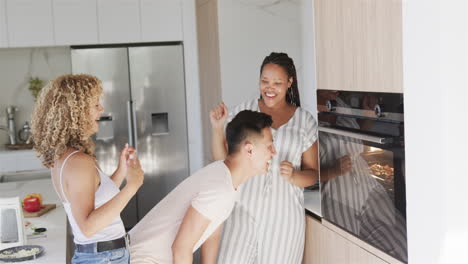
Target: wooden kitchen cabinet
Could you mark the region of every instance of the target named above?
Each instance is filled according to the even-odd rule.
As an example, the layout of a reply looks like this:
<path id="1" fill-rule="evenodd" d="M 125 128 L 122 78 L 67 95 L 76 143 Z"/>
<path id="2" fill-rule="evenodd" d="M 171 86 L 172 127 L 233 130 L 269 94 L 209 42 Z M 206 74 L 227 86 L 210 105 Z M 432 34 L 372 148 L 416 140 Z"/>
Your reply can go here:
<path id="1" fill-rule="evenodd" d="M 141 42 L 140 6 L 140 0 L 97 0 L 98 6 L 98 22 L 99 42 L 104 44 L 117 43 L 130 43 Z"/>
<path id="2" fill-rule="evenodd" d="M 6 4 L 5 0 L 0 0 L 0 48 L 7 47 L 8 45 L 7 37 L 6 18 Z"/>
<path id="3" fill-rule="evenodd" d="M 95 44 L 99 43 L 98 38 L 97 9 L 96 0 L 53 0 L 54 31 L 55 35 L 55 45 L 70 45 L 91 44 Z"/>
<path id="4" fill-rule="evenodd" d="M 324 227 L 319 221 L 309 216 L 306 216 L 306 235 L 305 250 L 303 260 L 303 264 L 307 264 L 344 263 L 348 263 L 347 251 L 349 247 L 349 241 L 341 237 L 337 234 Z"/>
<path id="5" fill-rule="evenodd" d="M 302 264 L 333 264 L 337 263 L 344 264 L 385 264 L 390 263 L 401 264 L 401 263 L 387 255 L 388 256 L 376 256 L 361 246 L 363 242 L 357 242 L 358 239 L 351 235 L 343 231 L 338 231 L 338 228 L 329 228 L 330 222 L 326 225 L 310 216 L 306 216 L 306 221 L 305 248 L 303 260 Z"/>
<path id="6" fill-rule="evenodd" d="M 6 0 L 6 14 L 8 29 L 8 37 L 9 47 L 22 47 L 45 46 L 51 46 L 55 44 L 53 31 L 52 0 Z"/>
<path id="7" fill-rule="evenodd" d="M 174 41 L 182 41 L 183 37 L 182 28 L 182 4 L 181 0 L 140 0 L 141 4 L 141 21 L 142 41 L 145 42 Z"/>
<path id="8" fill-rule="evenodd" d="M 316 45 L 317 89 L 360 91 L 390 92 L 403 93 L 402 82 L 402 9 L 401 0 L 384 1 L 380 0 L 314 0 Z"/>

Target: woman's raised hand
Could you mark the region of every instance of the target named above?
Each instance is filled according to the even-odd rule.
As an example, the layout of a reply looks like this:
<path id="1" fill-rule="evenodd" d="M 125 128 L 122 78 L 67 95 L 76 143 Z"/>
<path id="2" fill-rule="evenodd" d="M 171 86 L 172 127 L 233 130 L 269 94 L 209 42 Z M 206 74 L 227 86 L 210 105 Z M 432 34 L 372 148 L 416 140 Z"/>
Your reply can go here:
<path id="1" fill-rule="evenodd" d="M 228 116 L 228 110 L 226 106 L 223 102 L 221 102 L 214 108 L 210 111 L 210 119 L 212 127 L 213 128 L 223 128 Z"/>
<path id="2" fill-rule="evenodd" d="M 127 184 L 135 186 L 137 189 L 143 184 L 144 178 L 144 172 L 142 169 L 139 159 L 136 154 L 136 149 L 133 153 L 129 154 L 129 157 L 127 161 L 128 168 L 127 179 Z"/>
<path id="3" fill-rule="evenodd" d="M 129 184 L 138 189 L 143 183 L 144 177 L 144 173 L 141 167 L 140 162 L 137 156 L 137 151 L 132 147 L 127 144 L 122 150 L 120 155 L 119 164 L 119 168 L 120 172 L 124 174 L 127 180 L 127 185 Z"/>

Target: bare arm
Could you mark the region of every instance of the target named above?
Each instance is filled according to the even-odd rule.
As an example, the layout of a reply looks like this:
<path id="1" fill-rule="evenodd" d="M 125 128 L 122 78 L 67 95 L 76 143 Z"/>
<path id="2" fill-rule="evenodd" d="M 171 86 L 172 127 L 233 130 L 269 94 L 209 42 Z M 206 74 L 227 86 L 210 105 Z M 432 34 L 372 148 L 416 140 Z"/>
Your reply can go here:
<path id="1" fill-rule="evenodd" d="M 143 181 L 143 172 L 138 164 L 132 164 L 131 174 L 128 180 L 128 184 L 119 193 L 106 203 L 97 209 L 94 208 L 95 196 L 96 189 L 98 188 L 99 176 L 95 166 L 95 162 L 93 158 L 83 153 L 80 153 L 69 162 L 67 173 L 67 177 L 65 182 L 66 186 L 66 195 L 70 203 L 73 215 L 81 231 L 87 237 L 91 237 L 99 231 L 110 224 L 118 216 L 141 185 Z"/>
<path id="2" fill-rule="evenodd" d="M 225 138 L 224 131 L 221 129 L 214 129 L 213 127 L 212 132 L 212 143 L 211 141 L 213 159 L 216 160 L 223 160 L 226 158 L 227 154 L 226 140 Z"/>
<path id="3" fill-rule="evenodd" d="M 294 170 L 292 165 L 290 162 L 286 161 L 281 162 L 281 175 L 291 183 L 299 187 L 305 187 L 310 186 L 314 184 L 318 181 L 318 145 L 317 140 L 313 145 L 302 154 L 301 170 Z"/>
<path id="4" fill-rule="evenodd" d="M 220 225 L 217 229 L 203 244 L 201 248 L 201 263 L 204 264 L 216 264 L 217 257 L 220 243 L 221 234 L 222 226 L 224 225 Z"/>
<path id="5" fill-rule="evenodd" d="M 197 242 L 201 237 L 210 223 L 211 221 L 200 213 L 195 209 L 191 205 L 185 215 L 175 239 L 172 245 L 172 249 L 173 261 L 174 264 L 184 264 L 193 263 L 193 248 Z"/>
<path id="6" fill-rule="evenodd" d="M 224 126 L 228 116 L 228 110 L 224 103 L 220 103 L 219 105 L 210 111 L 210 118 L 212 129 L 212 137 L 211 144 L 213 159 L 216 160 L 224 160 L 227 155 L 227 146 L 224 131 Z"/>
<path id="7" fill-rule="evenodd" d="M 350 172 L 351 171 L 353 166 L 351 160 L 350 155 L 346 155 L 342 157 L 338 159 L 337 159 L 332 167 L 325 168 L 321 168 L 320 181 L 323 182 L 327 182 L 327 181 Z"/>

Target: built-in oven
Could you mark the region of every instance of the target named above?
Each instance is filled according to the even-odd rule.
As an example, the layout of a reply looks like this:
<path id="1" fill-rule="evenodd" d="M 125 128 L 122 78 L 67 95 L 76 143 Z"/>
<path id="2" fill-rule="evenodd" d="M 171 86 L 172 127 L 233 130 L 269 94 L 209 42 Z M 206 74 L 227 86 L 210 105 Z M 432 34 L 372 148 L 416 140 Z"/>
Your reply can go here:
<path id="1" fill-rule="evenodd" d="M 394 93 L 375 93 L 340 91 L 318 90 L 317 96 L 318 104 L 320 172 L 320 185 L 322 212 L 324 218 L 361 239 L 402 261 L 407 263 L 406 208 L 405 179 L 404 123 L 403 112 L 403 95 Z"/>

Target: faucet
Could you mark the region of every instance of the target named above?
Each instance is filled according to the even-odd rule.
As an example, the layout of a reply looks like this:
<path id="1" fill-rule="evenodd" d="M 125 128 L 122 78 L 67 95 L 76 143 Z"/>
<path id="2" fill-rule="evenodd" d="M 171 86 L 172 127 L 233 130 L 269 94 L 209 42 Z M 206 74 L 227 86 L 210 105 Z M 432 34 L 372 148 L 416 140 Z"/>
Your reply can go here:
<path id="1" fill-rule="evenodd" d="M 18 108 L 13 106 L 8 106 L 6 110 L 8 119 L 8 126 L 1 126 L 0 124 L 0 130 L 4 130 L 8 132 L 9 140 L 11 145 L 15 145 L 16 143 L 16 131 L 14 119 L 14 114 L 17 110 L 18 112 Z"/>
<path id="2" fill-rule="evenodd" d="M 10 130 L 8 126 L 6 126 L 0 125 L 0 130 L 3 130 L 7 132 L 10 140 L 10 145 L 11 143 L 12 135 Z"/>

